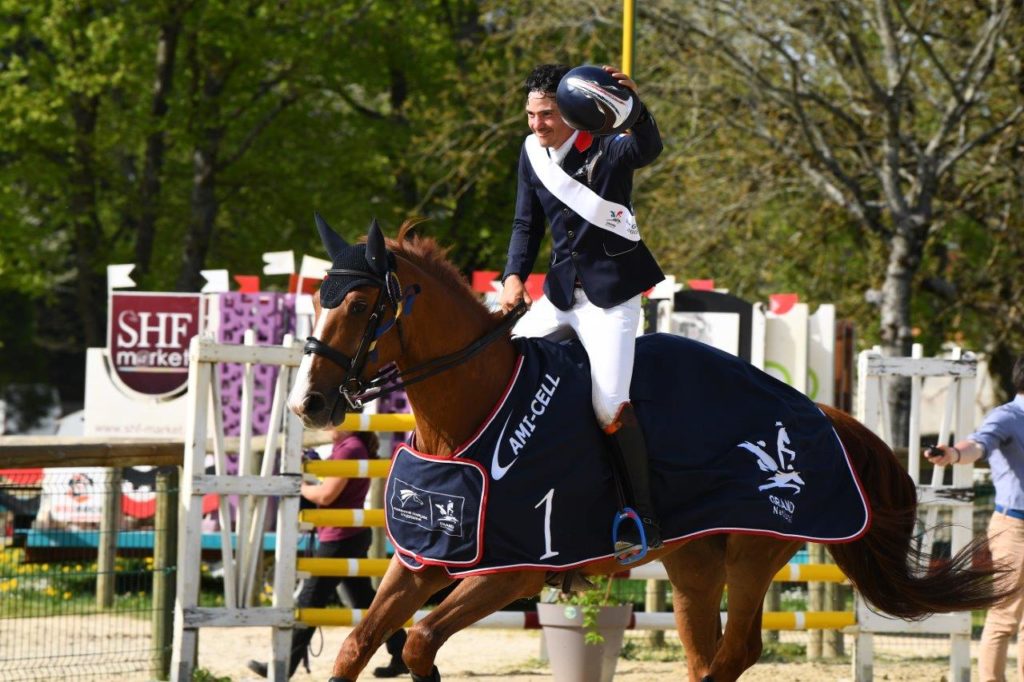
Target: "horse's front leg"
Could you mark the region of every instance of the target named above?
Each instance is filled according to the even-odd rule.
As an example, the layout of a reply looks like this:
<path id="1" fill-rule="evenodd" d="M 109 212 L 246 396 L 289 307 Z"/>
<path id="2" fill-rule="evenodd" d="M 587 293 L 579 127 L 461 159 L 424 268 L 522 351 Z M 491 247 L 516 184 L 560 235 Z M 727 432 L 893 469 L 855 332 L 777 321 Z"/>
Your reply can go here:
<path id="1" fill-rule="evenodd" d="M 441 567 L 430 567 L 418 572 L 413 572 L 400 563 L 397 558 L 393 557 L 372 603 L 363 618 L 353 629 L 343 643 L 334 663 L 332 679 L 354 681 L 369 662 L 370 658 L 391 633 L 402 627 L 427 600 L 432 595 L 453 581 Z M 408 665 L 408 659 L 403 651 L 403 657 Z"/>
<path id="2" fill-rule="evenodd" d="M 518 599 L 531 597 L 537 594 L 544 586 L 544 573 L 522 571 L 464 578 L 450 594 L 424 619 L 412 627 L 404 650 L 404 660 L 412 672 L 420 679 L 429 682 L 439 682 L 440 676 L 434 665 L 438 650 L 452 635 Z"/>

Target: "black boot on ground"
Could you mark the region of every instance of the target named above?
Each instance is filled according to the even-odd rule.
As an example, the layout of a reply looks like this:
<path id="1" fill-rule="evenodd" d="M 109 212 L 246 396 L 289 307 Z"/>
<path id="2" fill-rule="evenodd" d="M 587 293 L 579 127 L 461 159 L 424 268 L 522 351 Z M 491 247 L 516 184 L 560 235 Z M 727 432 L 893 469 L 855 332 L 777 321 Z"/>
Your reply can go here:
<path id="1" fill-rule="evenodd" d="M 391 657 L 390 663 L 386 666 L 376 667 L 373 672 L 374 677 L 379 678 L 393 678 L 403 676 L 409 674 L 409 670 L 402 658 L 402 652 L 407 638 L 407 634 L 404 629 L 400 629 L 390 636 L 386 642 L 386 648 Z"/>
<path id="2" fill-rule="evenodd" d="M 268 668 L 267 663 L 254 660 L 249 660 L 246 665 L 248 669 L 260 677 L 264 678 L 268 678 Z"/>

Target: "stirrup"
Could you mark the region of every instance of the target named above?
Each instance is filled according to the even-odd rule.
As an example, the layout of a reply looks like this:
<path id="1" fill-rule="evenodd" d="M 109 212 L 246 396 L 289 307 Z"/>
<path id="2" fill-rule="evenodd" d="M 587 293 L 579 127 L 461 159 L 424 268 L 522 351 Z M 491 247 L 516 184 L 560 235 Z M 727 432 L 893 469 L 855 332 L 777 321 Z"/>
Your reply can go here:
<path id="1" fill-rule="evenodd" d="M 612 543 L 616 560 L 622 565 L 629 565 L 643 559 L 649 551 L 648 543 L 642 520 L 637 512 L 629 507 L 625 507 L 615 515 L 612 531 Z M 619 531 L 621 524 L 630 519 L 636 526 L 640 539 L 639 545 L 628 542 L 624 540 L 619 540 Z"/>

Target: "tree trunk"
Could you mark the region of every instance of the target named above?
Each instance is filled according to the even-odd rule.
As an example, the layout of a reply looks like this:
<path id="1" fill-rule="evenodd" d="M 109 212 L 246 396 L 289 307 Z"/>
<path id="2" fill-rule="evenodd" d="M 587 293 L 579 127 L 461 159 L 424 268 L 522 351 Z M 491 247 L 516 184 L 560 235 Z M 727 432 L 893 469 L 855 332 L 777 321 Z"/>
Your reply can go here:
<path id="1" fill-rule="evenodd" d="M 895 232 L 889 242 L 889 257 L 882 292 L 880 333 L 884 355 L 896 357 L 910 356 L 913 339 L 911 320 L 911 305 L 913 281 L 921 261 L 923 247 L 920 241 L 913 236 L 914 230 L 909 217 L 897 221 Z M 910 381 L 902 379 L 894 379 L 889 386 L 887 398 L 892 419 L 892 445 L 905 445 L 908 437 L 909 425 Z"/>
<path id="2" fill-rule="evenodd" d="M 77 268 L 76 289 L 76 303 L 84 341 L 86 347 L 103 346 L 103 332 L 104 306 L 97 293 L 103 288 L 97 277 L 99 248 L 102 237 L 102 230 L 97 211 L 94 140 L 99 104 L 98 96 L 87 97 L 79 93 L 71 97 L 71 110 L 75 128 L 71 158 L 69 207 L 74 231 L 75 263 Z"/>
<path id="3" fill-rule="evenodd" d="M 221 107 L 220 100 L 231 72 L 232 64 L 222 59 L 212 59 L 204 69 L 195 68 L 194 75 L 201 84 L 201 90 L 198 94 L 196 115 L 198 129 L 193 154 L 193 179 L 190 201 L 191 207 L 189 224 L 186 231 L 182 263 L 177 283 L 178 291 L 200 291 L 203 281 L 200 272 L 204 267 L 219 206 L 216 194 L 216 176 L 219 169 L 218 161 L 220 146 L 225 134 L 225 128 L 221 121 Z"/>
<path id="4" fill-rule="evenodd" d="M 181 26 L 181 16 L 177 14 L 160 27 L 156 49 L 155 77 L 151 111 L 153 127 L 146 140 L 143 171 L 139 188 L 139 219 L 136 232 L 135 255 L 136 274 L 140 277 L 145 277 L 150 272 L 161 188 L 161 176 L 163 167 L 165 147 L 165 137 L 163 122 L 169 108 L 167 100 L 172 87 L 177 44 Z"/>
<path id="5" fill-rule="evenodd" d="M 193 151 L 193 185 L 191 195 L 191 216 L 185 239 L 185 244 L 182 265 L 177 284 L 178 291 L 199 291 L 202 286 L 202 277 L 200 273 L 204 266 L 219 206 L 216 195 L 217 156 L 222 131 L 210 129 L 206 140 Z"/>

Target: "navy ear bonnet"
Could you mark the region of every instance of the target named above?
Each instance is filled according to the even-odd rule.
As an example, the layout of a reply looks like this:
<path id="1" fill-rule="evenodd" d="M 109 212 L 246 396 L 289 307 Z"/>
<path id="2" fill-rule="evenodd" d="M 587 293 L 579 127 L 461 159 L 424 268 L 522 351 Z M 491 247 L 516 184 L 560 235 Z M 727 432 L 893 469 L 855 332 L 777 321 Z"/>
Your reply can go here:
<path id="1" fill-rule="evenodd" d="M 324 280 L 320 288 L 320 296 L 321 306 L 326 309 L 334 308 L 340 305 L 349 291 L 358 286 L 371 285 L 380 285 L 380 279 L 371 274 L 365 256 L 366 244 L 357 244 L 349 247 L 332 258 L 332 270 L 346 270 L 355 273 L 363 270 L 363 274 L 329 274 Z"/>
<path id="2" fill-rule="evenodd" d="M 386 250 L 383 237 L 376 220 L 371 223 L 367 242 L 350 245 L 327 224 L 320 214 L 316 212 L 315 219 L 319 233 L 333 264 L 320 288 L 320 300 L 322 308 L 329 309 L 339 306 L 347 294 L 354 288 L 365 285 L 382 287 L 391 265 L 391 254 Z"/>

